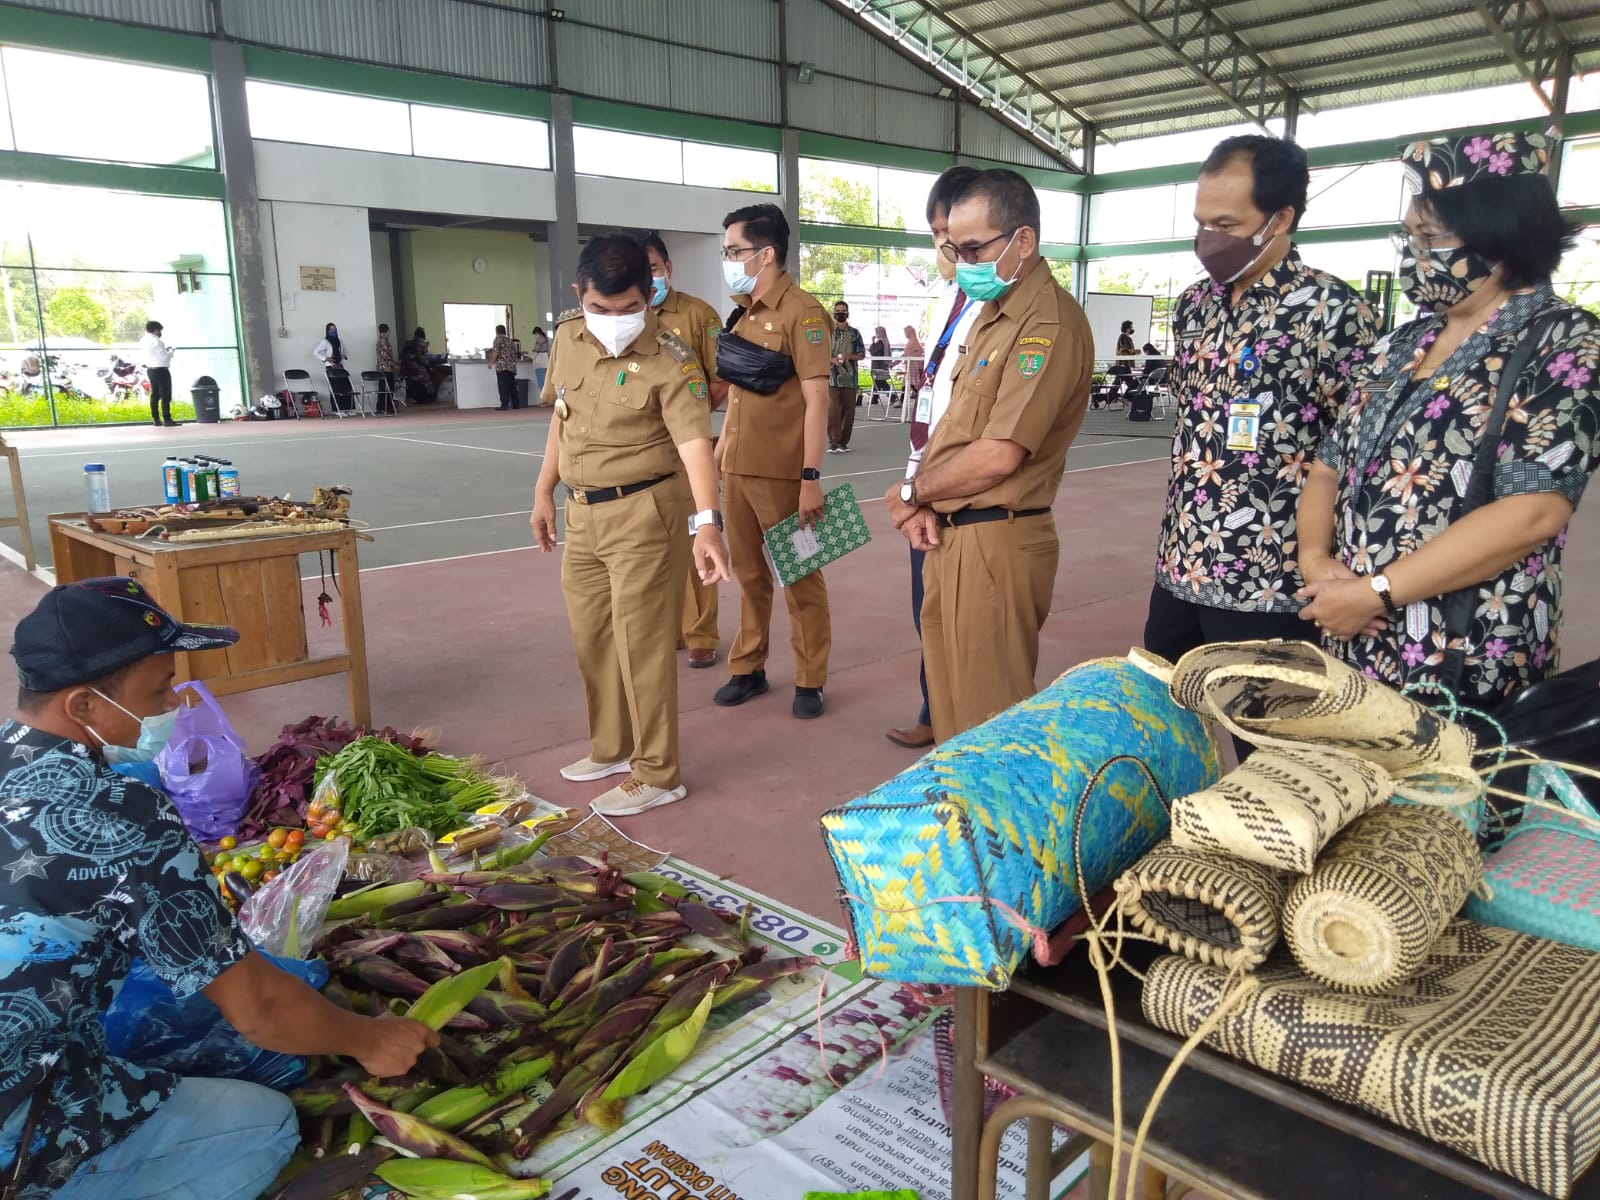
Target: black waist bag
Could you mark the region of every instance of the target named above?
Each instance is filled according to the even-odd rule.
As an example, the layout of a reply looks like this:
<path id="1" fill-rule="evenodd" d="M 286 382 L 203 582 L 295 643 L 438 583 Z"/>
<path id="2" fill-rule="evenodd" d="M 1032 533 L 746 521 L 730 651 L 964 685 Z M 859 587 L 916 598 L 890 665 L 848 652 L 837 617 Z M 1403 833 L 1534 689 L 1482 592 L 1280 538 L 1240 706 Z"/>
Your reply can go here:
<path id="1" fill-rule="evenodd" d="M 761 347 L 730 332 L 725 332 L 719 337 L 716 359 L 716 373 L 718 377 L 749 392 L 762 395 L 774 394 L 796 373 L 793 360 L 789 355 Z"/>

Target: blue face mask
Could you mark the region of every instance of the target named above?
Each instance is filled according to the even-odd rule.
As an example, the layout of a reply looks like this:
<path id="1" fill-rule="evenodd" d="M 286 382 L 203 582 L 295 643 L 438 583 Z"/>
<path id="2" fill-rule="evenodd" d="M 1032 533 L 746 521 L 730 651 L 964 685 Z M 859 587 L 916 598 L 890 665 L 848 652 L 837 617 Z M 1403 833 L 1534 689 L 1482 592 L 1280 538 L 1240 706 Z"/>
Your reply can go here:
<path id="1" fill-rule="evenodd" d="M 958 285 L 966 295 L 980 302 L 985 302 L 1000 298 L 1016 280 L 1001 280 L 998 275 L 998 258 L 994 261 L 970 264 L 963 262 L 957 263 L 955 279 Z M 1009 249 L 1017 234 L 1013 233 L 1000 257 Z"/>
<path id="2" fill-rule="evenodd" d="M 722 265 L 725 282 L 731 295 L 748 295 L 754 292 L 757 282 L 757 276 L 748 274 L 744 263 L 732 261 L 724 261 Z"/>
<path id="3" fill-rule="evenodd" d="M 651 307 L 658 307 L 664 303 L 668 292 L 668 279 L 664 276 L 652 276 L 650 303 Z"/>
<path id="4" fill-rule="evenodd" d="M 140 723 L 140 731 L 136 746 L 128 747 L 111 744 L 91 726 L 84 727 L 102 743 L 102 755 L 110 766 L 152 762 L 165 749 L 170 740 L 178 714 L 177 709 L 141 719 L 117 702 L 97 690 L 91 689 L 98 696 Z"/>

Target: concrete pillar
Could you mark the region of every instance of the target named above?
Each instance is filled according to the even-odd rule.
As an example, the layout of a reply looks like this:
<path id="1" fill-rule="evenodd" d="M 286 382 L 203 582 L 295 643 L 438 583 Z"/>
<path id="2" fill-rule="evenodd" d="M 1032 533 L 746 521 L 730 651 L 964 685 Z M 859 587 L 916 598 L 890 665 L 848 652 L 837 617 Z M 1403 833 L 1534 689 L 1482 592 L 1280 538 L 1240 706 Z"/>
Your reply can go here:
<path id="1" fill-rule="evenodd" d="M 246 404 L 259 395 L 279 390 L 273 368 L 272 329 L 253 146 L 250 134 L 242 46 L 235 42 L 212 41 L 212 88 L 218 164 L 224 175 L 225 198 L 232 248 L 233 279 L 238 313 Z"/>
<path id="2" fill-rule="evenodd" d="M 782 208 L 791 230 L 791 241 L 789 259 L 785 269 L 792 275 L 799 275 L 799 228 L 800 220 L 799 139 L 798 130 L 786 127 L 782 131 L 782 141 L 780 163 L 780 187 Z"/>
<path id="3" fill-rule="evenodd" d="M 1080 194 L 1080 210 L 1078 234 L 1079 249 L 1073 281 L 1075 298 L 1082 304 L 1086 301 L 1088 269 L 1087 247 L 1090 241 L 1090 207 L 1091 195 L 1085 192 Z M 1092 179 L 1095 173 L 1097 134 L 1094 126 L 1085 126 L 1082 155 L 1083 170 L 1086 179 Z"/>
<path id="4" fill-rule="evenodd" d="M 1293 141 L 1297 139 L 1298 120 L 1301 109 L 1301 101 L 1298 93 L 1291 92 L 1286 95 L 1284 105 L 1284 138 Z"/>
<path id="5" fill-rule="evenodd" d="M 571 94 L 556 92 L 551 97 L 551 127 L 556 207 L 556 218 L 550 229 L 550 311 L 558 315 L 578 303 L 571 287 L 576 281 L 578 253 L 578 222 Z"/>
<path id="6" fill-rule="evenodd" d="M 1564 43 L 1556 61 L 1556 76 L 1553 82 L 1553 101 L 1552 124 L 1559 138 L 1553 149 L 1547 171 L 1552 188 L 1559 193 L 1563 157 L 1566 117 L 1569 104 L 1570 82 L 1575 68 L 1570 43 Z"/>

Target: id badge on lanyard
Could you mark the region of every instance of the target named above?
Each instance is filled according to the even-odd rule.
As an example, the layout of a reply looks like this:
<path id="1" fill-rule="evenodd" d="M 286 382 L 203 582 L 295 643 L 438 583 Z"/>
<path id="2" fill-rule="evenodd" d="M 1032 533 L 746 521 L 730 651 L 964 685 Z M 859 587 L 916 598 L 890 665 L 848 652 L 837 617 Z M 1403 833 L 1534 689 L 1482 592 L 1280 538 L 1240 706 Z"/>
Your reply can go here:
<path id="1" fill-rule="evenodd" d="M 915 413 L 915 421 L 922 424 L 927 424 L 931 423 L 934 389 L 932 383 L 926 383 L 918 390 Z"/>

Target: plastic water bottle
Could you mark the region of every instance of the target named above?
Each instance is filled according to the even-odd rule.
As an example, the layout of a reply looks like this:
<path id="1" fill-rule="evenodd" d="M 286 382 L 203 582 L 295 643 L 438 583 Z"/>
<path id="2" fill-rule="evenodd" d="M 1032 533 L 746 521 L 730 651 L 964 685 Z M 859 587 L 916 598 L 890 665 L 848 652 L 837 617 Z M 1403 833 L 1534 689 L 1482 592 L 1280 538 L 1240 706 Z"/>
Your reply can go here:
<path id="1" fill-rule="evenodd" d="M 103 513 L 111 511 L 108 475 L 104 464 L 90 463 L 83 467 L 86 492 L 86 510 L 95 513 Z"/>
<path id="2" fill-rule="evenodd" d="M 241 494 L 240 474 L 230 460 L 216 460 L 218 472 L 218 480 L 219 494 L 221 498 L 229 499 L 238 498 Z"/>
<path id="3" fill-rule="evenodd" d="M 174 455 L 169 455 L 165 461 L 162 469 L 164 494 L 166 503 L 175 504 L 181 502 L 182 494 L 179 472 L 180 467 L 178 458 Z"/>

